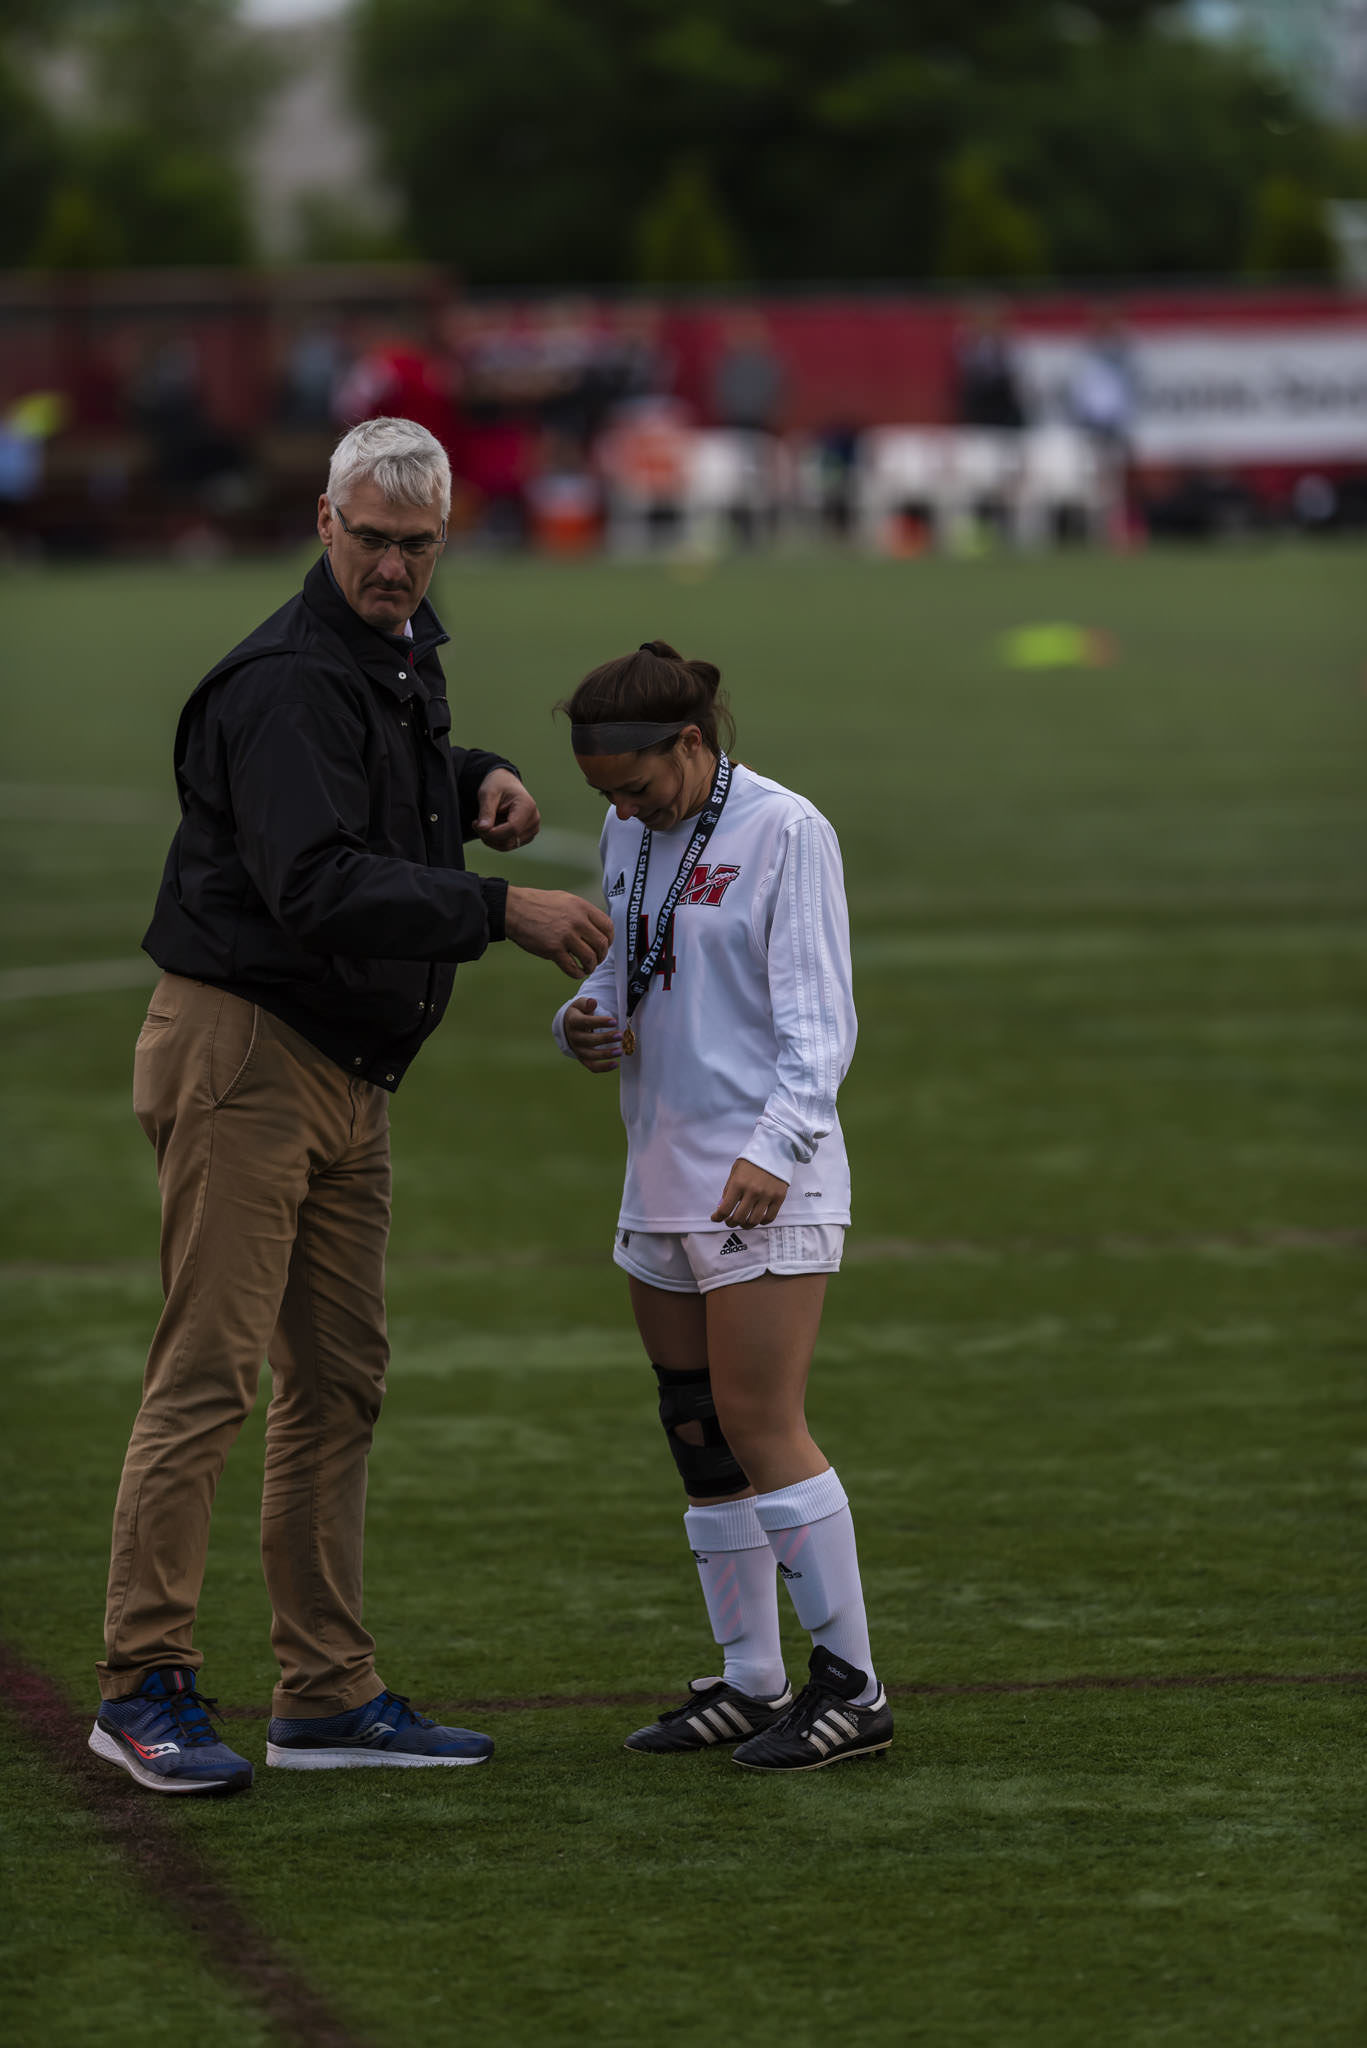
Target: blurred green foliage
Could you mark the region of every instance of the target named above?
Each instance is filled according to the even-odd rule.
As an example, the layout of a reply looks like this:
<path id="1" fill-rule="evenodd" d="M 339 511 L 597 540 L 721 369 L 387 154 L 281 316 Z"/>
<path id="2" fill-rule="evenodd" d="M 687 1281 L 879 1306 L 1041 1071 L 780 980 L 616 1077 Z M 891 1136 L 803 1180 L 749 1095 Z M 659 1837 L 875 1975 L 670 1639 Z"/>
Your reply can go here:
<path id="1" fill-rule="evenodd" d="M 1268 229 L 1268 191 L 1293 184 L 1313 215 L 1361 179 L 1361 158 L 1251 53 L 1179 34 L 1167 0 L 1086 0 L 1065 9 L 1024 0 L 916 0 L 524 0 L 491 10 L 485 0 L 356 0 L 354 79 L 407 208 L 411 241 L 426 256 L 455 265 L 475 285 L 724 281 L 742 257 L 750 280 L 1231 275 L 1279 250 L 1284 271 L 1324 277 L 1335 263 L 1330 236 Z"/>
<path id="2" fill-rule="evenodd" d="M 738 237 L 719 203 L 705 163 L 695 158 L 679 160 L 660 194 L 637 215 L 634 273 L 639 282 L 653 284 L 687 283 L 728 284 L 745 274 Z"/>
<path id="3" fill-rule="evenodd" d="M 0 169 L 7 189 L 24 195 L 24 204 L 1 210 L 0 263 L 63 268 L 243 263 L 254 255 L 241 150 L 278 79 L 267 46 L 242 20 L 241 0 L 68 0 L 56 6 L 8 6 L 0 35 Z"/>
<path id="4" fill-rule="evenodd" d="M 1324 202 L 1367 195 L 1367 140 L 1335 130 L 1249 49 L 1182 34 L 1174 0 L 974 0 L 530 0 L 356 0 L 320 33 L 348 44 L 353 97 L 401 201 L 403 219 L 380 236 L 346 195 L 320 191 L 300 218 L 301 248 L 310 260 L 355 261 L 410 255 L 450 265 L 475 287 L 992 278 L 1030 280 L 1182 276 L 1333 276 L 1337 257 Z M 0 218 L 0 266 L 60 268 L 254 261 L 245 149 L 286 63 L 236 0 L 7 0 L 0 22 L 0 186 L 15 199 Z"/>

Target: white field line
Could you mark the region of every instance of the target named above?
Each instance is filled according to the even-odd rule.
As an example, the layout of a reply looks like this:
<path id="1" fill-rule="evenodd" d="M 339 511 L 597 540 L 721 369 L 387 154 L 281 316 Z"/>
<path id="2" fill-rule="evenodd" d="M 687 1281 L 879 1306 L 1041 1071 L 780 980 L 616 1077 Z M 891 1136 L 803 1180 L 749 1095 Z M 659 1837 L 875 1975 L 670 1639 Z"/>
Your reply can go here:
<path id="1" fill-rule="evenodd" d="M 556 863 L 582 869 L 597 883 L 601 872 L 597 837 L 586 833 L 544 826 L 535 841 L 520 851 L 517 857 Z"/>
<path id="2" fill-rule="evenodd" d="M 175 812 L 166 800 L 132 788 L 0 783 L 0 820 L 15 822 L 91 823 L 170 826 Z M 142 955 L 125 958 L 62 963 L 0 971 L 0 1003 L 102 992 L 146 986 L 158 972 L 152 962 Z M 599 875 L 597 839 L 586 833 L 546 827 L 518 858 L 580 870 L 596 891 Z"/>
<path id="3" fill-rule="evenodd" d="M 1139 890 L 1082 884 L 1065 890 L 1029 890 L 1007 897 L 975 891 L 950 892 L 918 889 L 863 891 L 857 903 L 865 926 L 881 926 L 860 942 L 869 960 L 899 964 L 904 956 L 918 962 L 943 940 L 963 951 L 980 947 L 1002 958 L 1010 949 L 1028 950 L 1036 940 L 1016 924 L 1020 918 L 1101 915 L 1092 929 L 1061 935 L 1080 951 L 1105 951 L 1113 939 L 1109 918 L 1179 911 L 1198 916 L 1211 912 L 1237 915 L 1241 909 L 1322 917 L 1327 913 L 1360 913 L 1367 907 L 1359 883 L 1320 887 L 1308 892 L 1300 884 L 1281 888 L 1263 881 L 1251 888 L 1232 882 L 1211 887 L 1185 884 Z M 176 810 L 171 797 L 131 787 L 0 782 L 0 821 L 173 825 Z M 546 826 L 518 858 L 583 868 L 597 882 L 599 864 L 597 836 L 574 830 Z M 948 915 L 989 922 L 982 931 L 902 933 L 895 928 L 899 920 Z M 994 919 L 1011 920 L 996 934 L 991 926 Z"/>
<path id="4" fill-rule="evenodd" d="M 14 822 L 92 822 L 116 824 L 172 823 L 175 805 L 169 798 L 130 787 L 12 783 L 0 782 L 0 820 Z M 585 868 L 598 875 L 598 843 L 596 837 L 583 832 L 545 826 L 532 844 L 521 850 L 523 857 Z"/>
<path id="5" fill-rule="evenodd" d="M 1134 930 L 967 932 L 883 934 L 854 939 L 853 958 L 858 967 L 889 970 L 934 966 L 974 969 L 1069 967 L 1196 952 L 1214 956 L 1242 956 L 1252 953 L 1317 954 L 1332 942 L 1344 957 L 1367 949 L 1367 925 L 1320 925 L 1269 931 L 1266 927 L 1204 928 L 1198 931 L 1140 932 Z M 0 1003 L 144 986 L 156 971 L 144 957 L 0 970 Z M 568 867 L 579 866 L 586 842 L 574 833 L 549 833 L 519 856 Z M 584 876 L 581 892 L 596 902 L 598 878 L 596 843 L 592 870 Z"/>

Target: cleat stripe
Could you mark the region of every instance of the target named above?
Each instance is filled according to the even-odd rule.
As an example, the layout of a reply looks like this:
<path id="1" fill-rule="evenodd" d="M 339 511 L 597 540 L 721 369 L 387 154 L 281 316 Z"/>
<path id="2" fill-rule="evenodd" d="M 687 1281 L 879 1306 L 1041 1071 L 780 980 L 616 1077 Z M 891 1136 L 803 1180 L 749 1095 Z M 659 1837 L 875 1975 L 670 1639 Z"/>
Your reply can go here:
<path id="1" fill-rule="evenodd" d="M 742 1712 L 731 1702 L 720 1702 L 717 1711 L 728 1719 L 731 1729 L 743 1735 L 747 1735 L 753 1731 L 749 1722 Z"/>
<path id="2" fill-rule="evenodd" d="M 709 1723 L 701 1716 L 691 1717 L 688 1724 L 704 1743 L 713 1744 L 717 1739 L 716 1733 Z"/>

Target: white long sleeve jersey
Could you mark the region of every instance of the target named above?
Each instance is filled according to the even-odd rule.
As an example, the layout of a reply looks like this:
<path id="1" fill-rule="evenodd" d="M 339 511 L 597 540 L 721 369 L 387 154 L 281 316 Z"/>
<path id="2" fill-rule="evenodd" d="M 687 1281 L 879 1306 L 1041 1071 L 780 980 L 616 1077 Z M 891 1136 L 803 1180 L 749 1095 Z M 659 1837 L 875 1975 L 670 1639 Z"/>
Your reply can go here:
<path id="1" fill-rule="evenodd" d="M 839 847 L 833 828 L 806 800 L 769 779 L 737 765 L 721 818 L 675 911 L 673 935 L 631 1020 L 638 1048 L 619 1062 L 620 1106 L 629 1144 L 619 1227 L 675 1232 L 708 1229 L 735 1160 L 742 1156 L 790 1183 L 778 1223 L 849 1223 L 850 1173 L 835 1100 L 856 1040 L 847 912 Z M 627 912 L 643 834 L 639 820 L 620 821 L 610 809 L 600 838 L 604 894 L 616 928 L 610 952 L 577 993 L 626 1024 Z M 670 831 L 653 833 L 642 905 L 641 952 L 654 942 L 656 910 L 668 892 L 695 826 L 691 819 Z M 552 1029 L 564 1053 L 566 1004 L 556 1015 Z"/>

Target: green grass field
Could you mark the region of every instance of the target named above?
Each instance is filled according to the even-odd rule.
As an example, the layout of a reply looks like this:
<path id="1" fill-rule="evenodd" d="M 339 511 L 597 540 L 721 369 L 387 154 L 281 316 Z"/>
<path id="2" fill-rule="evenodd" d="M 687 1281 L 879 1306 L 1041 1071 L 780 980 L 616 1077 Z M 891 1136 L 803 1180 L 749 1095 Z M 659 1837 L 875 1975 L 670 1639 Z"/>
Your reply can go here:
<path id="1" fill-rule="evenodd" d="M 527 881 L 585 887 L 599 818 L 548 708 L 589 665 L 657 633 L 720 662 L 734 691 L 742 758 L 811 795 L 840 830 L 849 881 L 862 1035 L 842 1103 L 855 1180 L 855 1223 L 819 1347 L 810 1413 L 854 1500 L 879 1667 L 899 1716 L 890 1757 L 781 1783 L 750 1779 L 721 1755 L 659 1763 L 623 1753 L 621 1735 L 714 1663 L 648 1373 L 608 1254 L 622 1149 L 612 1090 L 556 1057 L 546 1028 L 564 980 L 507 947 L 461 975 L 451 1016 L 396 1099 L 391 1391 L 372 1462 L 368 1600 L 388 1683 L 499 1738 L 488 1770 L 311 1778 L 260 1771 L 254 1792 L 230 1803 L 154 1801 L 50 1731 L 92 1711 L 110 1507 L 158 1300 L 153 1165 L 129 1110 L 130 1058 L 148 983 L 136 959 L 173 817 L 168 755 L 178 706 L 198 674 L 293 587 L 300 563 L 14 572 L 0 577 L 8 751 L 1 789 L 0 1082 L 4 1097 L 4 1639 L 7 2027 L 15 2044 L 590 2044 L 973 2044 L 973 2048 L 1299 2048 L 1367 2037 L 1360 1521 L 1367 941 L 1367 557 L 1360 548 L 1273 546 L 1229 552 L 887 563 L 833 555 L 696 565 L 449 563 L 438 577 L 458 735 L 512 753 L 541 801 L 548 847 L 501 866 Z M 262 1764 L 272 1668 L 256 1551 L 260 1409 L 222 1485 L 199 1635 L 233 1743 Z M 1002 664 L 1003 630 L 1062 618 L 1114 635 L 1111 666 L 1030 672 Z"/>

